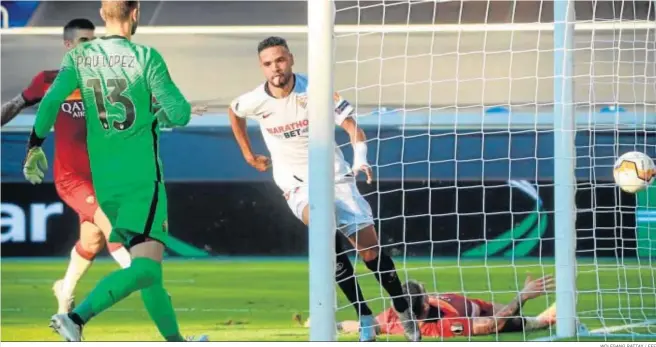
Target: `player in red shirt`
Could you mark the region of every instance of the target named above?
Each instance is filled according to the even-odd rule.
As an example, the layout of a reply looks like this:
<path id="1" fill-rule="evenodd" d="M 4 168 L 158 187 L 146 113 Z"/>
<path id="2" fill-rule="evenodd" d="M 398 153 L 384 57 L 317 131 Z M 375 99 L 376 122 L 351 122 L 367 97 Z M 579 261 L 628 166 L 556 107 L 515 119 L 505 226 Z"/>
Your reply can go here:
<path id="1" fill-rule="evenodd" d="M 507 305 L 497 304 L 478 299 L 468 298 L 462 295 L 451 293 L 439 295 L 427 294 L 422 284 L 415 281 L 408 281 L 404 287 L 404 293 L 412 298 L 412 307 L 413 311 L 420 321 L 421 334 L 425 337 L 449 337 L 485 335 L 508 332 L 528 331 L 544 329 L 554 324 L 556 317 L 555 304 L 536 317 L 521 317 L 520 309 L 526 301 L 541 296 L 555 288 L 553 279 L 550 275 L 534 280 L 529 276 L 526 280 L 524 289 Z M 377 334 L 403 335 L 404 331 L 398 316 L 394 310 L 390 308 L 376 317 L 378 323 Z M 357 321 L 343 321 L 338 324 L 338 330 L 344 333 L 358 333 L 359 325 Z M 309 327 L 309 319 L 305 325 Z"/>
<path id="2" fill-rule="evenodd" d="M 55 134 L 54 183 L 59 196 L 68 206 L 78 213 L 80 221 L 80 238 L 72 250 L 69 265 L 64 278 L 55 282 L 53 289 L 58 301 L 58 313 L 67 313 L 73 308 L 73 294 L 77 283 L 91 265 L 94 258 L 102 249 L 111 231 L 111 224 L 96 202 L 92 181 L 86 142 L 86 125 L 84 107 L 79 90 L 75 90 L 62 104 L 54 126 Z M 24 108 L 37 104 L 43 97 L 57 75 L 58 70 L 39 72 L 27 88 L 20 94 L 2 106 L 1 113 L 1 125 L 3 126 L 19 114 Z M 75 47 L 78 43 L 93 40 L 95 27 L 92 22 L 86 19 L 72 19 L 63 29 L 64 47 L 69 50 Z M 120 243 L 108 243 L 108 249 L 113 258 L 124 268 L 130 266 L 130 255 Z"/>

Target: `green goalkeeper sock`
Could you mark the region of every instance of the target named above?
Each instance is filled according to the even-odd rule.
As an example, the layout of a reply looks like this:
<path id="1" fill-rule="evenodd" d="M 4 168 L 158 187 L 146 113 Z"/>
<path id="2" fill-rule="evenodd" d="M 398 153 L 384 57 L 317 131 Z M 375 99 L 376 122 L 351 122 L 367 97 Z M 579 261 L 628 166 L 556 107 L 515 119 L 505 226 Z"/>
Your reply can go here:
<path id="1" fill-rule="evenodd" d="M 110 274 L 101 280 L 83 302 L 73 310 L 69 316 L 75 322 L 80 325 L 85 324 L 93 317 L 120 301 L 135 291 L 152 286 L 158 279 L 161 284 L 162 271 L 160 262 L 147 258 L 134 258 L 129 268 L 118 270 Z"/>
<path id="2" fill-rule="evenodd" d="M 169 342 L 179 342 L 184 341 L 184 337 L 180 333 L 178 324 L 172 303 L 169 295 L 164 288 L 162 284 L 162 279 L 160 275 L 159 282 L 141 291 L 143 302 L 151 318 L 156 325 L 161 335 Z"/>

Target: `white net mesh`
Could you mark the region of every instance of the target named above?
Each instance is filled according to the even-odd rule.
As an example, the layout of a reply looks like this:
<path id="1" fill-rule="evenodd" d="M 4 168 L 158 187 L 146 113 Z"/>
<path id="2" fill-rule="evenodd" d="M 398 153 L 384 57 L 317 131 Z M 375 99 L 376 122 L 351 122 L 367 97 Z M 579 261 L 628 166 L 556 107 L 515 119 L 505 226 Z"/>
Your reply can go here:
<path id="1" fill-rule="evenodd" d="M 655 118 L 656 114 L 656 28 L 652 18 L 645 26 L 633 25 L 629 22 L 638 18 L 627 14 L 625 7 L 619 6 L 614 10 L 622 20 L 602 19 L 587 20 L 583 22 L 599 25 L 612 22 L 618 29 L 601 32 L 593 28 L 584 35 L 577 35 L 576 46 L 578 55 L 584 58 L 576 62 L 575 68 L 577 91 L 577 104 L 589 125 L 582 125 L 580 130 L 589 134 L 586 138 L 579 135 L 577 139 L 577 174 L 580 179 L 577 196 L 580 222 L 577 229 L 577 237 L 580 242 L 590 242 L 595 248 L 577 250 L 578 276 L 587 280 L 578 282 L 578 313 L 581 320 L 596 328 L 595 332 L 627 335 L 656 334 L 656 279 L 654 269 L 656 246 L 655 225 L 636 217 L 656 206 L 656 188 L 636 196 L 621 193 L 605 176 L 612 169 L 613 161 L 623 153 L 636 150 L 647 153 L 653 157 L 656 150 Z M 653 3 L 650 12 L 654 12 Z"/>
<path id="2" fill-rule="evenodd" d="M 553 2 L 529 1 L 379 1 L 373 2 L 337 2 L 335 35 L 336 39 L 335 89 L 356 106 L 359 124 L 367 133 L 377 181 L 374 187 L 361 186 L 373 208 L 384 251 L 394 255 L 400 276 L 420 280 L 432 294 L 452 292 L 505 305 L 522 288 L 527 272 L 534 277 L 554 273 L 554 234 L 553 159 L 554 47 Z M 574 100 L 576 109 L 577 245 L 577 318 L 588 329 L 587 334 L 623 334 L 639 340 L 656 334 L 656 217 L 656 187 L 636 196 L 620 193 L 612 179 L 612 163 L 622 153 L 636 149 L 656 158 L 656 40 L 653 2 L 577 2 L 574 65 Z M 363 266 L 358 264 L 356 273 L 363 286 L 365 299 L 377 313 L 390 307 L 388 296 Z M 506 333 L 468 339 L 531 340 L 555 334 L 554 327 L 538 331 Z M 521 314 L 535 317 L 555 302 L 555 292 L 527 302 Z M 338 320 L 355 318 L 339 294 Z"/>

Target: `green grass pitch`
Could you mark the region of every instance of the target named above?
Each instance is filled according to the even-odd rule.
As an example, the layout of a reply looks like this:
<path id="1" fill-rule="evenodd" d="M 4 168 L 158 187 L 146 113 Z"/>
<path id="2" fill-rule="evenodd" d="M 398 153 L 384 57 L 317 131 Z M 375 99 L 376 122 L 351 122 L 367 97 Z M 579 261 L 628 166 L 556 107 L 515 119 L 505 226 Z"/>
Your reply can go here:
<path id="1" fill-rule="evenodd" d="M 172 296 L 182 330 L 185 335 L 208 334 L 213 341 L 303 341 L 308 339 L 308 331 L 291 318 L 300 313 L 304 320 L 308 315 L 308 284 L 307 263 L 304 259 L 260 258 L 222 258 L 209 260 L 185 260 L 167 259 L 165 263 L 165 286 Z M 57 308 L 51 289 L 53 282 L 64 274 L 67 259 L 3 260 L 1 265 L 2 341 L 59 341 L 59 337 L 48 328 L 49 317 Z M 624 325 L 653 317 L 656 306 L 653 284 L 656 270 L 639 264 L 618 266 L 613 261 L 596 265 L 579 265 L 579 312 L 588 312 L 582 320 L 591 330 L 603 326 L 594 310 L 601 309 L 607 325 Z M 428 290 L 433 289 L 436 282 L 438 291 L 466 292 L 469 296 L 508 303 L 517 287 L 523 285 L 526 272 L 538 276 L 554 272 L 552 263 L 540 263 L 538 259 L 517 261 L 504 260 L 468 261 L 420 259 L 406 262 L 396 259 L 401 278 L 410 277 L 424 282 Z M 143 308 L 139 295 L 135 294 L 95 318 L 85 329 L 84 336 L 87 341 L 162 341 Z M 376 312 L 389 305 L 372 275 L 359 262 L 356 267 L 365 294 Z M 112 262 L 103 259 L 95 263 L 77 287 L 77 297 L 80 301 L 104 275 L 117 268 Z M 498 340 L 517 341 L 530 340 L 549 335 L 549 330 L 524 334 L 519 333 L 473 338 L 482 341 Z M 531 301 L 524 308 L 526 314 L 536 315 L 555 299 L 552 293 L 545 297 Z M 339 320 L 355 319 L 354 310 L 346 305 L 343 295 L 338 292 L 340 310 L 337 314 Z M 358 340 L 356 335 L 341 335 L 340 340 Z M 379 340 L 403 341 L 398 337 L 380 336 Z M 646 333 L 650 327 L 645 327 L 634 331 Z M 599 338 L 581 340 L 604 340 Z"/>

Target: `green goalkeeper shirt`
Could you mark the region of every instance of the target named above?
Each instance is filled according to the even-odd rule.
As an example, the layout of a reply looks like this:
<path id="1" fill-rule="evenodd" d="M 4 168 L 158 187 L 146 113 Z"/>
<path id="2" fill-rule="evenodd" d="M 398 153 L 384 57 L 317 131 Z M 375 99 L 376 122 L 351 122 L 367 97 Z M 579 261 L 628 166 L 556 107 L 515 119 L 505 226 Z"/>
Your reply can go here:
<path id="1" fill-rule="evenodd" d="M 40 139 L 45 138 L 55 121 L 61 103 L 75 90 L 79 88 L 84 103 L 87 131 L 87 142 L 93 182 L 96 190 L 129 184 L 163 181 L 161 163 L 159 156 L 159 131 L 158 121 L 166 121 L 167 125 L 184 126 L 190 121 L 191 106 L 171 79 L 166 65 L 160 54 L 153 48 L 134 43 L 121 36 L 108 36 L 80 44 L 65 55 L 60 71 L 52 85 L 40 103 L 33 132 Z M 153 96 L 161 108 L 155 113 L 153 107 Z"/>

